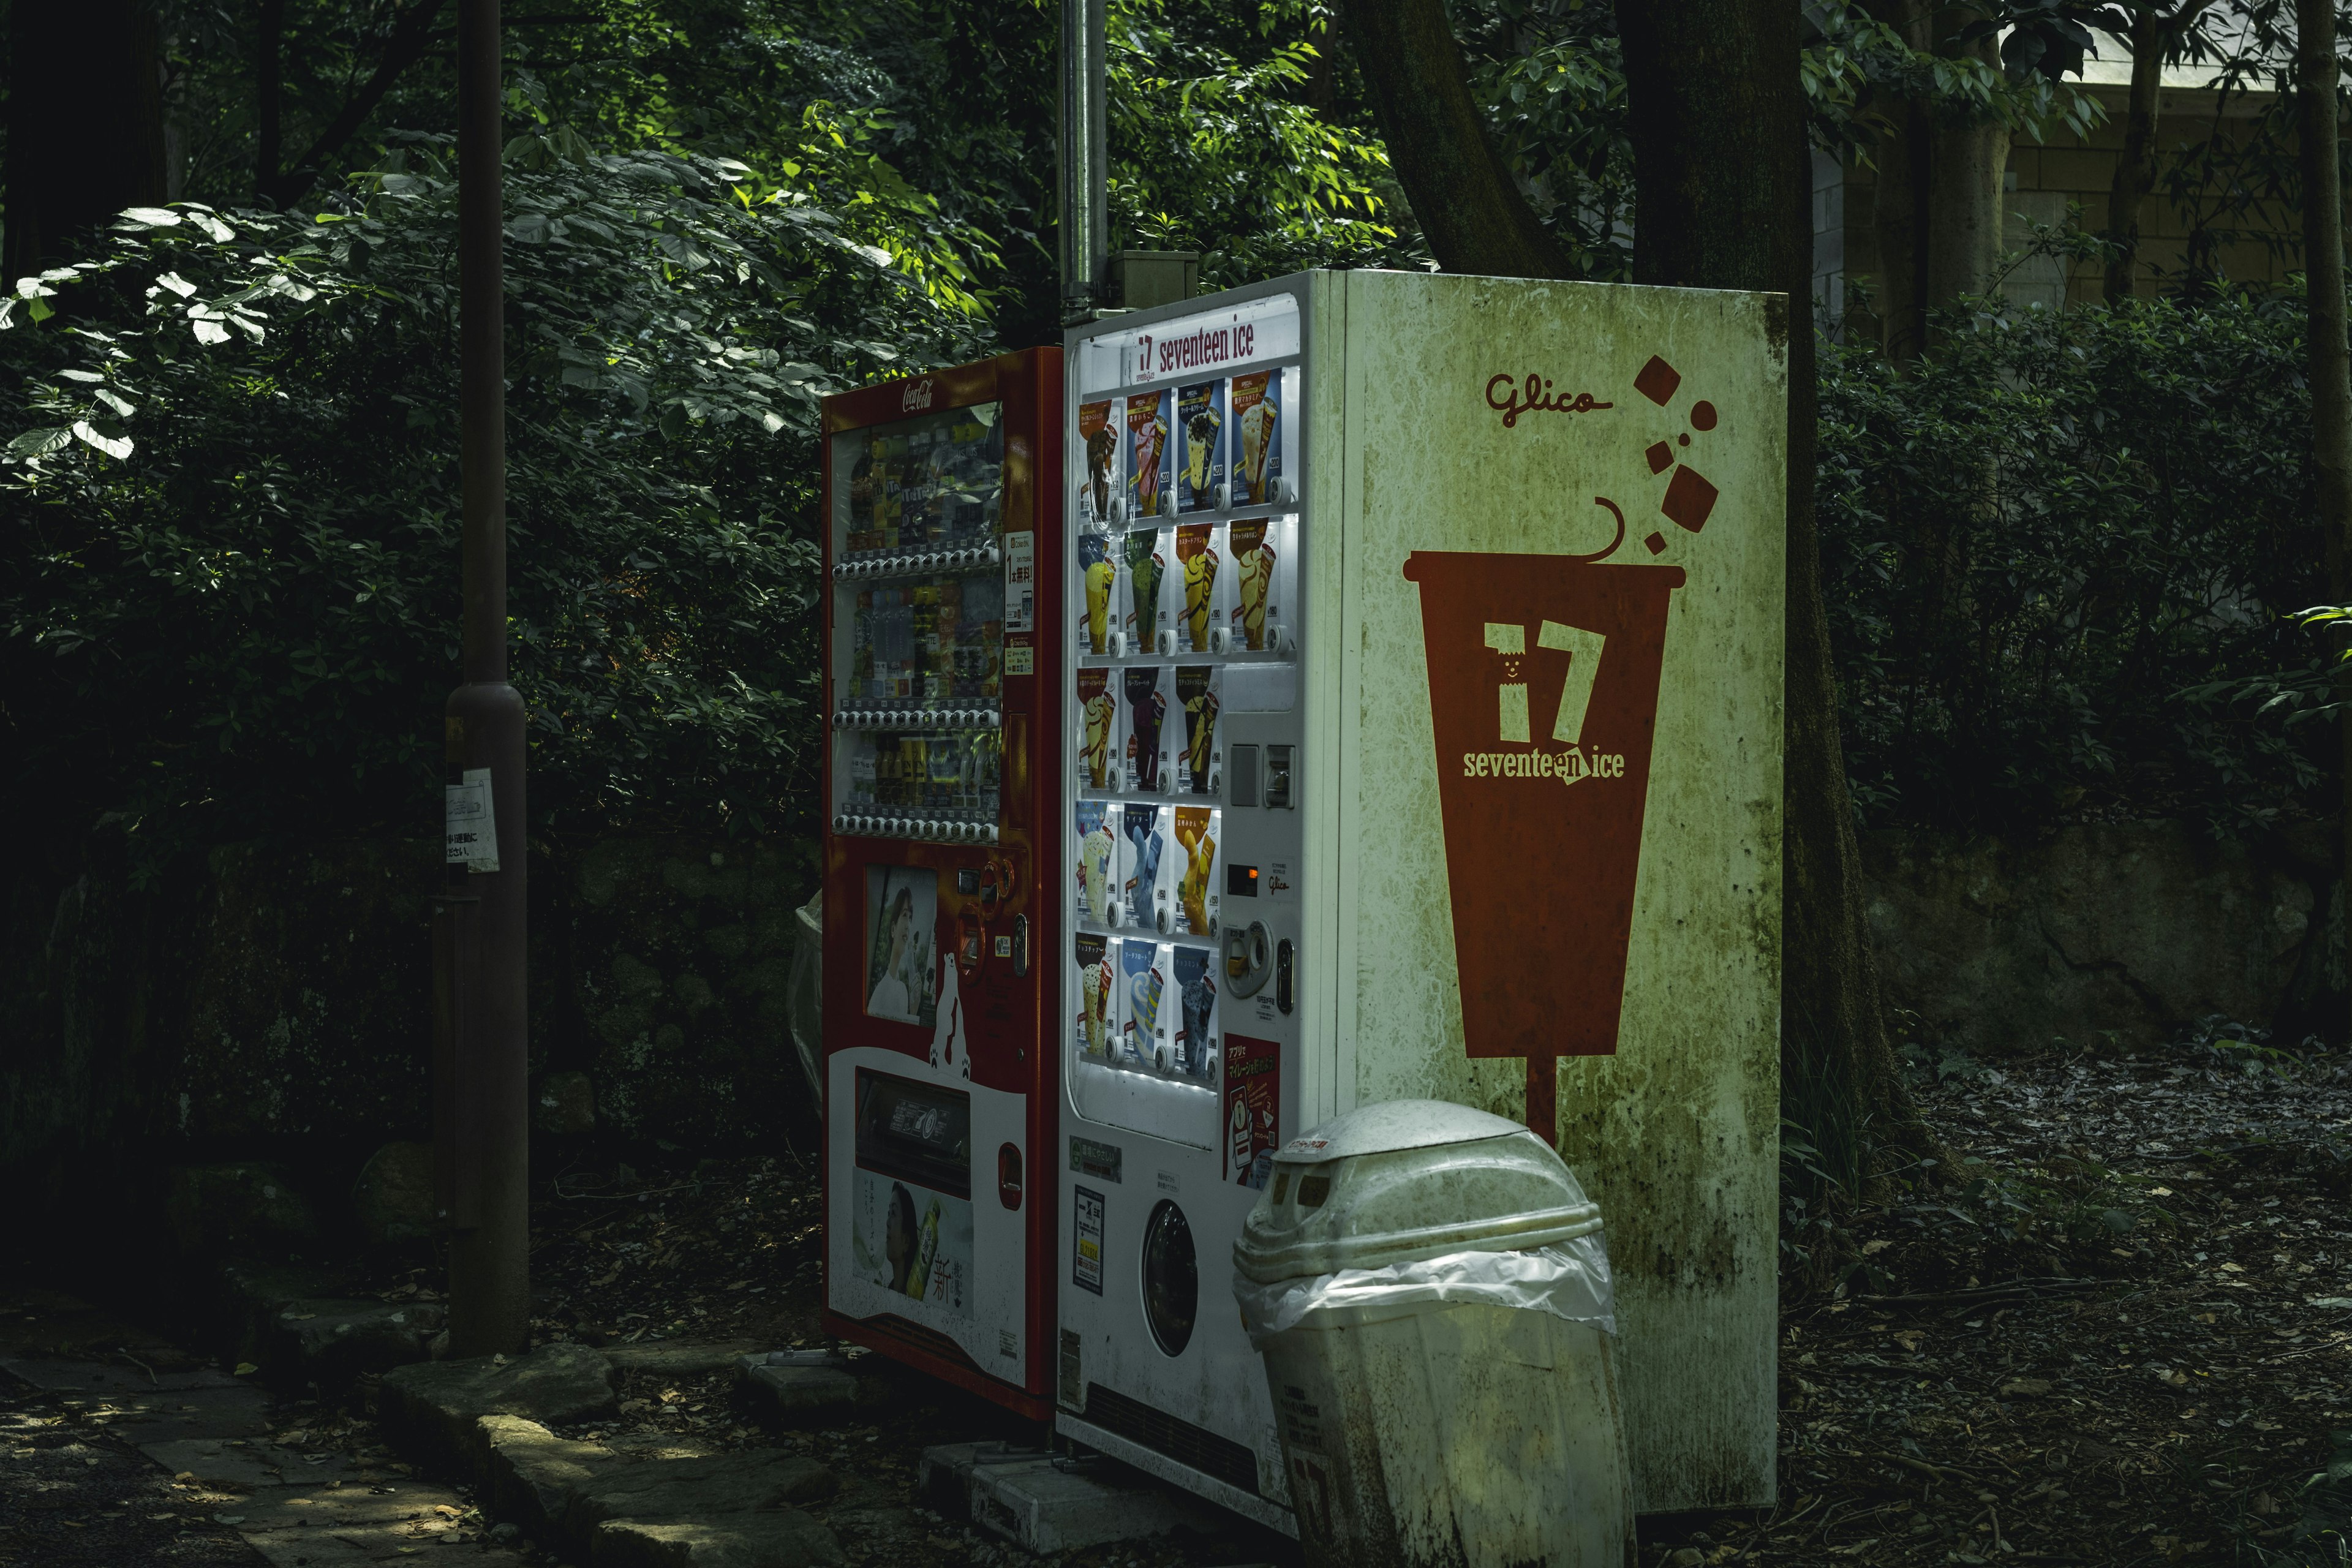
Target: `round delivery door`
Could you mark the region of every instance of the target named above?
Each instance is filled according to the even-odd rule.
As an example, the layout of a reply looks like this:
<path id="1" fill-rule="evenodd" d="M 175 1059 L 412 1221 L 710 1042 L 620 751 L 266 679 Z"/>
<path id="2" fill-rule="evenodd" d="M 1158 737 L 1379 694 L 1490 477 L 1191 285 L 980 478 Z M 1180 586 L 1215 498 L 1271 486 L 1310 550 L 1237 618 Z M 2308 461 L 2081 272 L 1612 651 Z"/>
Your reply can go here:
<path id="1" fill-rule="evenodd" d="M 1171 1357 L 1181 1354 L 1189 1342 L 1198 1311 L 1198 1274 L 1194 1247 L 1188 1221 L 1174 1201 L 1161 1200 L 1148 1219 L 1141 1258 L 1144 1310 L 1149 1326 L 1159 1347 Z"/>

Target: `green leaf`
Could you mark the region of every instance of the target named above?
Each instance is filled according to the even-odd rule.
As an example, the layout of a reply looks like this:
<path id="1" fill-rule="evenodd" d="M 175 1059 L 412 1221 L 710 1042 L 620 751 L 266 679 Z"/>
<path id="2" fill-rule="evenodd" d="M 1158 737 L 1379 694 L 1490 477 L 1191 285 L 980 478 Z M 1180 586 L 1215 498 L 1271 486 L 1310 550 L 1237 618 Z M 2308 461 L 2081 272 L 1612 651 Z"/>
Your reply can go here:
<path id="1" fill-rule="evenodd" d="M 125 209 L 121 216 L 121 219 L 132 224 L 152 227 L 177 227 L 183 221 L 181 215 L 163 208 L 139 206 Z"/>
<path id="2" fill-rule="evenodd" d="M 40 457 L 68 445 L 75 432 L 63 426 L 29 430 L 15 437 L 6 447 L 8 457 L 20 459 Z"/>
<path id="3" fill-rule="evenodd" d="M 108 429 L 88 421 L 78 421 L 71 427 L 71 434 L 102 453 L 118 459 L 127 459 L 133 448 L 133 442 L 124 434 L 110 433 Z"/>

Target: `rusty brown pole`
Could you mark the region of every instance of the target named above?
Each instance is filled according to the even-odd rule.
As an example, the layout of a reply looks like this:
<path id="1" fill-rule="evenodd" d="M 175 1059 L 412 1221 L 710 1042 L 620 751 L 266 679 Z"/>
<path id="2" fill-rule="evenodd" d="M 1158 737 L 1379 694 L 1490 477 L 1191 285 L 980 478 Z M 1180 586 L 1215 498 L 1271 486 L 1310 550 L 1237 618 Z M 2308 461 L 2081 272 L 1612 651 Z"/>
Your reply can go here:
<path id="1" fill-rule="evenodd" d="M 449 828 L 436 955 L 436 1171 L 440 1209 L 449 1232 L 449 1354 L 468 1356 L 524 1350 L 529 1334 L 527 1084 L 527 921 L 524 703 L 507 678 L 502 302 L 502 44 L 499 0 L 458 0 L 460 383 L 464 679 L 445 708 Z"/>

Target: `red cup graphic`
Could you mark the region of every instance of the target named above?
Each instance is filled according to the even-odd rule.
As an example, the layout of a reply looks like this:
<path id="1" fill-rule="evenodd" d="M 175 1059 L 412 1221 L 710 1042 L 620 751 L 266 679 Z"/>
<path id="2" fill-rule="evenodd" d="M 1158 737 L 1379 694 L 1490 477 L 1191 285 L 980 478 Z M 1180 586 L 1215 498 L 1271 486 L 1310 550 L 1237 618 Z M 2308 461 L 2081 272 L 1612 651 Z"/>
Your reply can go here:
<path id="1" fill-rule="evenodd" d="M 1670 595 L 1685 581 L 1679 566 L 1601 563 L 1546 555 L 1413 552 L 1402 574 L 1419 585 L 1466 1050 L 1472 1058 L 1612 1055 L 1618 1038 Z"/>

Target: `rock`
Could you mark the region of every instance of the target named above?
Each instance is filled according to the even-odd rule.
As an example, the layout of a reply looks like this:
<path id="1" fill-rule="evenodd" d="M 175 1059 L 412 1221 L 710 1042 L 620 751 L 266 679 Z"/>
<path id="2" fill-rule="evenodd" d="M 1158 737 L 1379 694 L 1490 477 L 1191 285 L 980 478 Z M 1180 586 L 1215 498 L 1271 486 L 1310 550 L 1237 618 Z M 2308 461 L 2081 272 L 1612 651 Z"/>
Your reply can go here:
<path id="1" fill-rule="evenodd" d="M 315 1213 L 281 1167 L 259 1163 L 227 1163 L 171 1167 L 168 1178 L 165 1215 L 176 1248 L 183 1258 L 276 1248 L 315 1238 L 320 1232 Z"/>
<path id="2" fill-rule="evenodd" d="M 698 1342 L 650 1342 L 604 1346 L 602 1352 L 618 1372 L 642 1371 L 673 1376 L 697 1375 L 727 1370 L 755 1351 L 757 1341 L 729 1341 Z"/>
<path id="3" fill-rule="evenodd" d="M 1041 1449 L 1015 1447 L 1003 1441 L 993 1440 L 936 1446 L 923 1449 L 919 1462 L 917 1493 L 922 1503 L 951 1521 L 960 1521 L 971 1518 L 971 1479 L 974 1469 L 980 1466 L 1029 1460 L 1046 1457 Z"/>
<path id="4" fill-rule="evenodd" d="M 690 1521 L 618 1520 L 599 1525 L 591 1539 L 590 1560 L 594 1568 L 829 1568 L 845 1561 L 840 1546 L 829 1529 L 798 1510 L 743 1513 Z"/>
<path id="5" fill-rule="evenodd" d="M 267 1360 L 279 1313 L 291 1301 L 330 1295 L 331 1283 L 323 1272 L 307 1267 L 262 1265 L 238 1262 L 224 1266 L 218 1278 L 214 1337 L 230 1366 L 247 1363 L 259 1364 Z"/>
<path id="6" fill-rule="evenodd" d="M 548 1074 L 541 1079 L 533 1100 L 532 1119 L 535 1131 L 567 1137 L 591 1131 L 596 1126 L 593 1081 L 586 1072 L 571 1071 Z"/>
<path id="7" fill-rule="evenodd" d="M 398 1441 L 405 1438 L 478 1471 L 487 1463 L 480 1417 L 513 1415 L 548 1426 L 583 1421 L 614 1411 L 614 1370 L 602 1354 L 582 1346 L 554 1343 L 522 1358 L 482 1357 L 408 1364 L 385 1374 L 379 1393 L 378 1417 Z"/>
<path id="8" fill-rule="evenodd" d="M 738 1363 L 738 1384 L 755 1405 L 765 1405 L 771 1413 L 787 1421 L 850 1407 L 858 1401 L 859 1382 L 843 1359 L 823 1351 L 802 1351 L 743 1356 Z"/>
<path id="9" fill-rule="evenodd" d="M 438 1228 L 433 1147 L 428 1143 L 394 1141 L 380 1147 L 363 1167 L 354 1184 L 351 1198 L 362 1235 L 373 1246 L 431 1239 Z"/>
<path id="10" fill-rule="evenodd" d="M 1999 1391 L 2001 1396 L 2012 1398 L 2038 1398 L 2049 1395 L 2053 1385 L 2047 1379 L 2029 1378 L 2013 1379 L 2001 1384 Z"/>
<path id="11" fill-rule="evenodd" d="M 581 1485 L 571 1503 L 569 1518 L 572 1530 L 582 1532 L 612 1519 L 661 1520 L 778 1510 L 824 1499 L 837 1490 L 838 1481 L 821 1463 L 776 1449 L 748 1449 L 705 1458 L 635 1463 L 602 1471 Z"/>
<path id="12" fill-rule="evenodd" d="M 543 1425 L 518 1416 L 498 1415 L 482 1417 L 478 1424 L 480 1447 L 487 1456 L 489 1492 L 496 1515 L 522 1523 L 538 1533 L 561 1534 L 567 1532 L 572 1501 L 578 1492 L 616 1460 L 613 1451 L 600 1445 L 558 1439 Z"/>
<path id="13" fill-rule="evenodd" d="M 361 1377 L 428 1359 L 428 1344 L 445 1325 L 446 1309 L 438 1303 L 299 1300 L 286 1302 L 274 1316 L 262 1365 L 271 1383 L 298 1388 L 311 1384 L 331 1394 L 348 1388 Z"/>

